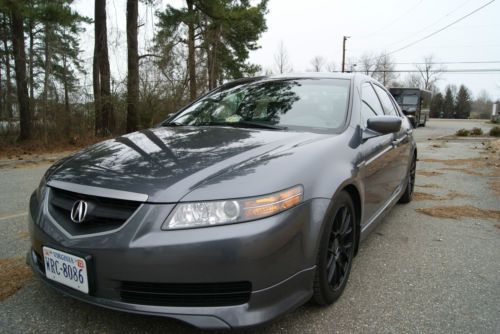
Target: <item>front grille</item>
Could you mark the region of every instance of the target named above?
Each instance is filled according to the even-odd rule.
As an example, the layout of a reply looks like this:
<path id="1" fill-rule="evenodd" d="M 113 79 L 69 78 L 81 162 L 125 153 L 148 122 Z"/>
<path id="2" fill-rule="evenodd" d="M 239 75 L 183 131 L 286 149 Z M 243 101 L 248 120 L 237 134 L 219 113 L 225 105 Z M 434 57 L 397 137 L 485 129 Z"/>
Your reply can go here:
<path id="1" fill-rule="evenodd" d="M 182 306 L 186 307 L 207 306 L 224 306 L 244 304 L 249 301 L 251 290 L 251 282 L 205 283 L 151 283 L 122 281 L 119 290 L 121 300 L 125 302 L 137 304 L 161 306 Z"/>
<path id="2" fill-rule="evenodd" d="M 139 202 L 129 201 L 79 194 L 55 188 L 51 188 L 49 199 L 49 211 L 52 216 L 66 231 L 72 235 L 79 235 L 104 232 L 116 229 L 123 225 L 128 218 L 137 210 L 141 203 Z M 71 210 L 74 204 L 80 200 L 84 200 L 88 205 L 87 215 L 83 223 L 76 223 L 71 220 Z"/>

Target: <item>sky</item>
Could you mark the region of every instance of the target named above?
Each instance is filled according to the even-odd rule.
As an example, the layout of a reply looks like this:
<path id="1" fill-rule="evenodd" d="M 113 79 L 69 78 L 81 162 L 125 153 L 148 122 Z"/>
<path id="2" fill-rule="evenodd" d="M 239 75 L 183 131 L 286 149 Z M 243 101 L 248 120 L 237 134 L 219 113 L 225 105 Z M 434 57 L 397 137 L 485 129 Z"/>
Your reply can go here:
<path id="1" fill-rule="evenodd" d="M 274 57 L 280 44 L 284 45 L 294 71 L 303 72 L 312 68 L 311 59 L 316 56 L 320 56 L 335 64 L 340 69 L 342 57 L 342 36 L 350 36 L 346 45 L 346 58 L 354 64 L 363 53 L 373 53 L 390 52 L 396 63 L 409 63 L 422 62 L 425 56 L 433 55 L 436 62 L 456 63 L 465 62 L 484 62 L 479 64 L 444 64 L 445 70 L 495 69 L 499 71 L 482 73 L 442 73 L 437 84 L 442 90 L 447 84 L 466 85 L 475 97 L 484 89 L 493 99 L 500 99 L 500 0 L 495 1 L 470 16 L 434 35 L 403 50 L 397 50 L 428 35 L 441 29 L 493 0 L 379 0 L 375 1 L 363 0 L 338 1 L 334 0 L 270 0 L 266 17 L 268 28 L 259 41 L 260 49 L 251 52 L 250 61 L 270 70 L 275 69 Z M 126 72 L 125 0 L 107 0 L 110 59 L 113 76 L 117 81 L 124 80 Z M 139 10 L 140 21 L 139 38 L 140 49 L 145 50 L 151 43 L 155 20 L 153 9 L 141 4 Z M 93 47 L 93 28 L 89 26 L 81 38 L 85 58 L 90 66 Z M 93 17 L 93 0 L 75 0 L 75 9 L 86 16 Z M 164 7 L 167 3 L 177 7 L 183 6 L 184 0 L 164 0 L 159 2 Z M 399 64 L 397 70 L 415 70 L 415 66 L 411 64 Z M 398 78 L 403 80 L 407 73 L 400 73 Z M 91 82 L 90 74 L 86 80 Z"/>

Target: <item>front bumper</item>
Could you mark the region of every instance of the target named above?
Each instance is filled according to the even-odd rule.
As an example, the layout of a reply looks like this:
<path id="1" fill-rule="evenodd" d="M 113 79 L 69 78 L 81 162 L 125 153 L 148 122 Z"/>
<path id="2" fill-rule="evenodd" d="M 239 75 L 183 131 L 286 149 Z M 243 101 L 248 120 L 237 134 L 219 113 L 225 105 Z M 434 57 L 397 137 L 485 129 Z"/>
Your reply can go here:
<path id="1" fill-rule="evenodd" d="M 317 247 L 324 216 L 329 203 L 326 199 L 310 200 L 292 209 L 268 218 L 251 222 L 214 227 L 174 231 L 161 231 L 161 225 L 174 205 L 154 205 L 144 204 L 122 229 L 112 233 L 87 237 L 72 237 L 60 229 L 48 212 L 46 200 L 40 207 L 33 196 L 30 207 L 30 229 L 32 248 L 28 254 L 28 262 L 42 280 L 59 291 L 83 301 L 113 309 L 136 313 L 172 317 L 202 328 L 231 328 L 252 326 L 266 322 L 304 303 L 311 297 Z M 251 292 L 248 301 L 242 304 L 225 306 L 183 306 L 153 305 L 124 302 L 118 290 L 121 281 L 130 281 L 154 283 L 210 283 L 247 281 L 251 283 Z M 42 268 L 38 263 L 43 246 L 49 246 L 65 252 L 91 257 L 89 268 L 90 293 L 85 294 L 47 279 Z"/>

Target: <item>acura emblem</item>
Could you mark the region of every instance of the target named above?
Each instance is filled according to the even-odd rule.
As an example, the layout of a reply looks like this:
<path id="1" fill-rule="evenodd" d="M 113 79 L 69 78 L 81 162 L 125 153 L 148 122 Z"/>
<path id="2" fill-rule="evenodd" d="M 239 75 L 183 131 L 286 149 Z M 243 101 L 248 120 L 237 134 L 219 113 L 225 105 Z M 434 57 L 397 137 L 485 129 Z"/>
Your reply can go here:
<path id="1" fill-rule="evenodd" d="M 84 222 L 87 212 L 88 205 L 85 201 L 81 200 L 75 202 L 72 208 L 70 216 L 71 216 L 71 220 L 76 223 L 80 223 Z"/>

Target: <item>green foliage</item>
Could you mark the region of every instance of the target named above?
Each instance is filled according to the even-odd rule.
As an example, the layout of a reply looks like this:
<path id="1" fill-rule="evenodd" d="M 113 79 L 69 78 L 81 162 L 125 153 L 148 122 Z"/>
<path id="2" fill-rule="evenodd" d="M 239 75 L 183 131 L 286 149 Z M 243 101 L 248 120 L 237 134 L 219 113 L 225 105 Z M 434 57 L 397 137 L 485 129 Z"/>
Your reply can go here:
<path id="1" fill-rule="evenodd" d="M 457 94 L 456 101 L 455 110 L 456 118 L 463 119 L 467 119 L 470 117 L 471 105 L 471 99 L 470 94 L 467 88 L 463 85 L 461 85 Z"/>
<path id="2" fill-rule="evenodd" d="M 444 101 L 444 99 L 442 93 L 438 92 L 432 96 L 431 104 L 430 117 L 432 118 L 436 118 L 440 116 L 443 111 Z"/>
<path id="3" fill-rule="evenodd" d="M 187 24 L 194 23 L 195 33 L 197 83 L 201 91 L 227 80 L 255 74 L 261 68 L 257 65 L 248 63 L 249 51 L 259 49 L 257 42 L 263 32 L 267 29 L 265 17 L 267 10 L 267 0 L 262 0 L 253 6 L 249 0 L 192 0 L 194 9 L 191 13 L 186 6 L 179 9 L 169 5 L 164 11 L 157 13 L 158 21 L 156 39 L 156 50 L 162 58 L 158 62 L 163 71 L 170 71 L 169 65 L 175 65 L 176 61 L 174 58 L 186 53 L 187 35 Z M 186 75 L 183 73 L 177 73 L 176 80 L 181 82 Z"/>
<path id="4" fill-rule="evenodd" d="M 470 135 L 473 136 L 479 136 L 483 135 L 483 131 L 482 129 L 478 127 L 474 127 L 470 132 Z"/>
<path id="5" fill-rule="evenodd" d="M 455 106 L 453 93 L 450 86 L 449 85 L 446 89 L 442 109 L 445 118 L 455 118 L 455 114 L 454 107 Z"/>
<path id="6" fill-rule="evenodd" d="M 468 136 L 470 135 L 470 131 L 464 128 L 457 130 L 455 134 L 457 136 L 461 136 L 463 137 Z"/>
<path id="7" fill-rule="evenodd" d="M 489 134 L 490 136 L 499 137 L 500 137 L 500 127 L 498 126 L 494 126 L 494 127 L 490 129 Z"/>

